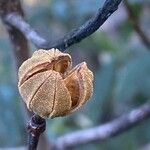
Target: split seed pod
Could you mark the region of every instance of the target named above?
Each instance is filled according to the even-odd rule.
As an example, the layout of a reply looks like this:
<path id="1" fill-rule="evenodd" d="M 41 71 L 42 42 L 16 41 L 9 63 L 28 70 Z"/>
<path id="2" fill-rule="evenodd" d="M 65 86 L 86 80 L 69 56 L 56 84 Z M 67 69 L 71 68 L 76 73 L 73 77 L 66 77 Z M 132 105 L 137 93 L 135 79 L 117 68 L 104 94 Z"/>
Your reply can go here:
<path id="1" fill-rule="evenodd" d="M 27 60 L 20 66 L 18 76 L 19 74 L 19 81 L 18 85 L 19 91 L 21 95 L 29 110 L 35 113 L 44 118 L 51 118 L 60 116 L 64 116 L 76 110 L 80 107 L 91 97 L 93 90 L 93 74 L 87 67 L 85 62 L 78 64 L 75 68 L 71 69 L 72 62 L 70 54 L 60 52 L 58 49 L 52 49 L 47 51 L 45 50 L 41 50 L 35 51 L 32 57 Z"/>

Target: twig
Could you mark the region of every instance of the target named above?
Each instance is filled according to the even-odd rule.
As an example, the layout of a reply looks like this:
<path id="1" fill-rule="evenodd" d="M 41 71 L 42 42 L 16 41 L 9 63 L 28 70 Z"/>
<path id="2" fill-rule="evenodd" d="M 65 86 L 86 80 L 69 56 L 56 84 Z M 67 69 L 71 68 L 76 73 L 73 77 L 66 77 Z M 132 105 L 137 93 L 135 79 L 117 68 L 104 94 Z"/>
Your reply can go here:
<path id="1" fill-rule="evenodd" d="M 33 42 L 34 45 L 39 48 L 48 49 L 53 48 L 57 48 L 61 50 L 64 50 L 70 46 L 81 41 L 82 40 L 95 32 L 108 18 L 111 14 L 117 10 L 118 6 L 121 2 L 123 0 L 106 0 L 102 8 L 100 8 L 93 18 L 89 19 L 86 23 L 79 27 L 75 29 L 74 29 L 63 37 L 64 38 L 59 39 L 56 41 L 55 42 L 49 41 L 46 40 L 36 33 L 34 29 L 31 28 L 31 27 L 22 17 L 15 13 L 7 14 L 5 17 L 5 21 L 10 24 L 14 26 L 22 32 L 26 36 L 29 41 Z"/>
<path id="2" fill-rule="evenodd" d="M 28 142 L 28 150 L 36 150 L 37 148 L 38 143 L 40 134 L 44 132 L 46 127 L 46 123 L 45 119 L 44 119 L 37 115 L 34 115 L 31 119 L 29 123 L 28 124 L 27 128 L 29 133 Z"/>
<path id="3" fill-rule="evenodd" d="M 120 134 L 138 125 L 144 120 L 150 118 L 150 101 L 142 106 L 138 107 L 140 108 L 135 109 L 128 113 L 110 122 L 100 126 L 89 129 L 81 130 L 83 131 L 78 131 L 64 135 L 65 136 L 59 137 L 56 141 L 56 148 L 59 150 L 64 150 L 62 149 L 73 147 L 82 144 L 91 143 L 89 142 L 99 141 L 99 142 L 115 136 Z"/>
<path id="4" fill-rule="evenodd" d="M 148 37 L 141 28 L 137 19 L 134 14 L 131 6 L 128 1 L 129 0 L 125 0 L 124 2 L 125 6 L 127 12 L 131 22 L 134 29 L 137 33 L 141 39 L 143 43 L 148 49 L 149 51 L 150 49 L 150 39 Z"/>

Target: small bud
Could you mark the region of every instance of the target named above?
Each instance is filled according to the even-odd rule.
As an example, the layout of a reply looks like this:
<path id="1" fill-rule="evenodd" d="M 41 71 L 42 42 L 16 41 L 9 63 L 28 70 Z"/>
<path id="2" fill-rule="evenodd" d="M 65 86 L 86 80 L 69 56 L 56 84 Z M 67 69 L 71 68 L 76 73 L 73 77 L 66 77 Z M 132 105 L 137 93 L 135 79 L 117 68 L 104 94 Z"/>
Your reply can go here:
<path id="1" fill-rule="evenodd" d="M 70 54 L 60 52 L 58 49 L 52 49 L 47 51 L 45 50 L 39 50 L 35 52 L 32 57 L 27 60 L 20 66 L 18 76 L 19 74 L 19 81 L 18 85 L 19 91 L 24 101 L 27 105 L 28 109 L 32 111 L 40 116 L 44 118 L 52 118 L 60 116 L 64 116 L 76 110 L 80 107 L 91 97 L 93 90 L 93 74 L 87 67 L 85 62 L 81 63 L 71 70 L 72 61 Z"/>

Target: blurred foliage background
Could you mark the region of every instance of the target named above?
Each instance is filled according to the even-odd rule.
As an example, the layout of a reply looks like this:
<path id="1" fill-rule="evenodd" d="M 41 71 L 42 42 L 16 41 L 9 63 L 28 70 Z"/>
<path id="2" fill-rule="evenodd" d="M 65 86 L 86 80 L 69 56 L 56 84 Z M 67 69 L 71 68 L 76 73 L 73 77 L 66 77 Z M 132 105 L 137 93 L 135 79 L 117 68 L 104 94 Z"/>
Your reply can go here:
<path id="1" fill-rule="evenodd" d="M 82 61 L 86 61 L 95 74 L 94 89 L 94 94 L 90 101 L 79 111 L 69 116 L 62 118 L 57 118 L 52 120 L 48 120 L 46 133 L 51 140 L 63 134 L 79 129 L 83 129 L 98 125 L 111 120 L 116 117 L 147 101 L 150 97 L 150 54 L 149 49 L 145 46 L 132 26 L 123 3 L 122 3 L 119 8 L 105 23 L 100 29 L 91 36 L 79 43 L 66 50 L 72 55 L 74 61 L 74 65 Z M 0 103 L 0 146 L 1 148 L 22 146 L 26 144 L 26 138 L 25 123 L 23 117 L 24 114 L 17 87 L 17 72 L 15 69 L 14 59 L 10 42 L 4 27 L 1 22 L 0 27 Z M 104 0 L 44 0 L 22 0 L 23 5 L 27 20 L 41 35 L 47 39 L 54 40 L 62 36 L 73 28 L 82 24 L 96 12 L 98 8 L 102 6 Z M 150 150 L 150 120 L 143 123 L 134 129 L 114 138 L 101 143 L 88 144 L 74 149 L 93 150 L 146 150 Z M 129 0 L 140 26 L 145 33 L 150 38 L 150 0 Z M 31 55 L 36 48 L 30 43 L 30 49 Z"/>

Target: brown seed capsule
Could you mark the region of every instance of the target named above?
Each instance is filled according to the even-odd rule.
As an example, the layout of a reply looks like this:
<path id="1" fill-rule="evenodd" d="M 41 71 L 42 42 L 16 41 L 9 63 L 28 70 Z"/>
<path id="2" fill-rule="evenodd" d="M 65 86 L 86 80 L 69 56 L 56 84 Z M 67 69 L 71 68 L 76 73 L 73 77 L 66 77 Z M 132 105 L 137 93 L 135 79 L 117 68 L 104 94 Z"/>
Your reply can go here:
<path id="1" fill-rule="evenodd" d="M 58 49 L 52 49 L 47 51 L 45 50 L 39 50 L 35 52 L 32 57 L 27 60 L 20 66 L 18 76 L 19 74 L 19 81 L 18 85 L 19 91 L 24 101 L 27 105 L 28 109 L 32 111 L 40 116 L 44 118 L 63 116 L 75 111 L 80 107 L 91 97 L 93 90 L 93 75 L 91 71 L 87 67 L 85 62 L 81 63 L 71 70 L 72 61 L 70 55 L 65 53 L 60 52 Z"/>

